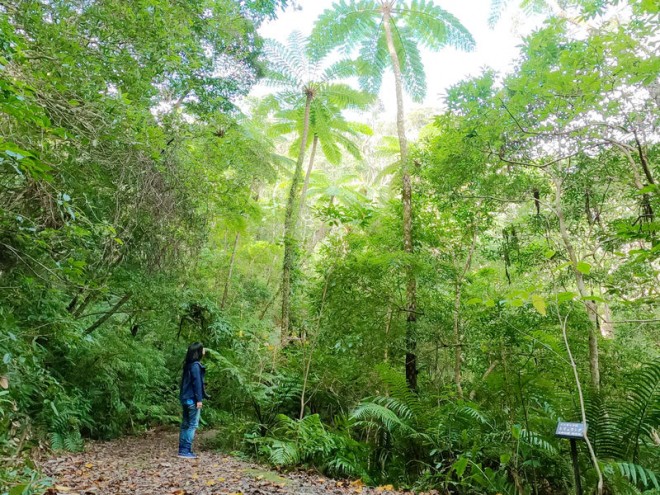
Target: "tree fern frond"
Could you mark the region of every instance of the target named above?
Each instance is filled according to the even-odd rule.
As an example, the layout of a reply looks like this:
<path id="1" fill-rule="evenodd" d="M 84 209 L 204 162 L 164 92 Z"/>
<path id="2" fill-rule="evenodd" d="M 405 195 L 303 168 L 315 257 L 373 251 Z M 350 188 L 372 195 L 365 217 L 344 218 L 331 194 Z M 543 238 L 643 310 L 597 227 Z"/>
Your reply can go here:
<path id="1" fill-rule="evenodd" d="M 547 0 L 521 0 L 520 6 L 526 15 L 530 15 L 542 13 L 546 11 L 552 11 L 551 7 L 549 7 Z"/>
<path id="2" fill-rule="evenodd" d="M 327 139 L 321 140 L 321 146 L 323 153 L 326 158 L 330 163 L 335 165 L 341 162 L 342 154 L 340 149 L 335 140 L 331 138 L 332 139 Z"/>
<path id="3" fill-rule="evenodd" d="M 272 137 L 289 134 L 298 130 L 297 121 L 279 121 L 275 123 L 268 127 L 267 131 L 268 135 Z"/>
<path id="4" fill-rule="evenodd" d="M 426 77 L 423 63 L 419 49 L 415 41 L 410 35 L 408 29 L 404 27 L 396 30 L 397 35 L 394 37 L 395 46 L 400 61 L 404 88 L 415 102 L 421 103 L 426 95 Z"/>
<path id="5" fill-rule="evenodd" d="M 346 84 L 337 83 L 333 84 L 327 84 L 323 86 L 322 95 L 326 98 L 328 102 L 341 108 L 361 110 L 365 109 L 376 101 L 376 97 L 373 93 L 357 90 Z"/>
<path id="6" fill-rule="evenodd" d="M 491 0 L 491 2 L 488 19 L 488 24 L 490 28 L 493 28 L 497 23 L 501 17 L 509 2 L 509 0 Z"/>
<path id="7" fill-rule="evenodd" d="M 323 72 L 321 76 L 321 81 L 330 81 L 340 79 L 346 79 L 352 77 L 357 77 L 359 73 L 358 63 L 354 60 L 348 59 L 342 59 L 328 66 Z"/>
<path id="8" fill-rule="evenodd" d="M 378 3 L 372 0 L 340 0 L 333 4 L 332 8 L 324 10 L 316 22 L 310 38 L 310 57 L 317 59 L 322 58 L 336 47 L 343 47 L 345 52 L 350 53 L 354 47 L 362 44 L 365 39 L 375 39 L 378 31 L 378 21 L 381 15 Z"/>
<path id="9" fill-rule="evenodd" d="M 414 34 L 414 39 L 432 50 L 438 50 L 447 45 L 453 46 L 458 49 L 469 51 L 475 48 L 475 41 L 470 33 L 454 15 L 436 5 L 433 1 L 421 0 L 412 0 L 410 7 L 396 10 L 405 21 L 406 25 Z"/>
<path id="10" fill-rule="evenodd" d="M 357 63 L 358 75 L 361 89 L 369 93 L 376 94 L 380 91 L 383 75 L 390 62 L 385 34 L 384 32 L 380 32 L 371 43 L 366 43 L 361 46 Z"/>
<path id="11" fill-rule="evenodd" d="M 275 86 L 282 86 L 291 88 L 300 86 L 300 83 L 303 79 L 303 68 L 294 62 L 296 56 L 290 48 L 275 40 L 267 40 L 264 46 L 264 54 L 267 61 L 264 77 L 267 84 Z"/>
<path id="12" fill-rule="evenodd" d="M 384 157 L 393 157 L 397 156 L 400 152 L 400 142 L 396 136 L 383 136 L 381 139 L 381 143 L 376 149 L 377 156 Z"/>
<path id="13" fill-rule="evenodd" d="M 291 67 L 297 67 L 302 80 L 309 80 L 309 74 L 314 71 L 316 64 L 312 64 L 306 55 L 306 49 L 308 44 L 308 40 L 300 31 L 294 30 L 289 35 L 287 39 L 286 51 L 288 58 L 286 67 L 290 70 Z"/>
<path id="14" fill-rule="evenodd" d="M 351 156 L 357 160 L 361 160 L 362 158 L 361 151 L 359 147 L 355 142 L 343 135 L 337 135 L 335 139 L 337 143 L 341 145 Z"/>
<path id="15" fill-rule="evenodd" d="M 368 125 L 360 122 L 355 122 L 351 121 L 347 123 L 349 132 L 354 135 L 360 134 L 368 136 L 373 136 L 374 133 L 372 128 Z"/>

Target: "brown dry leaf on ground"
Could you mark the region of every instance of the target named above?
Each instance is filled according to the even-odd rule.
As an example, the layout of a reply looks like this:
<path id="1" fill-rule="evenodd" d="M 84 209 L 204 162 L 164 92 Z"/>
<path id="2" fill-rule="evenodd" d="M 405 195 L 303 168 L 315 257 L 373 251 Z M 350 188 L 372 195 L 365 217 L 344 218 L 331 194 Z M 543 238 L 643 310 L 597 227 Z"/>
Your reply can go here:
<path id="1" fill-rule="evenodd" d="M 321 477 L 316 473 L 295 472 L 287 475 L 281 475 L 261 466 L 242 461 L 212 450 L 200 450 L 198 460 L 180 459 L 176 456 L 178 438 L 176 433 L 155 432 L 138 437 L 127 437 L 111 442 L 90 442 L 84 453 L 63 455 L 45 462 L 45 470 L 53 479 L 53 488 L 49 489 L 48 495 L 241 495 L 343 495 L 360 493 L 364 495 L 398 494 L 390 485 L 373 488 L 367 487 L 360 481 L 339 482 Z"/>

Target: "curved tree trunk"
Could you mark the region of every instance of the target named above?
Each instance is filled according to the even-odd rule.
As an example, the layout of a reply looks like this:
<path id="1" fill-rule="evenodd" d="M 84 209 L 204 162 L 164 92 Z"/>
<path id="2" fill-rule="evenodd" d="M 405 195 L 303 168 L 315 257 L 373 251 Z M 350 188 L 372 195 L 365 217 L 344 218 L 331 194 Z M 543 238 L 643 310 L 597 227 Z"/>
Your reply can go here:
<path id="1" fill-rule="evenodd" d="M 413 255 L 412 210 L 412 190 L 411 179 L 408 161 L 408 152 L 404 118 L 402 77 L 399 59 L 394 44 L 392 31 L 391 6 L 387 2 L 383 6 L 383 24 L 395 79 L 395 83 L 397 106 L 397 130 L 400 148 L 400 154 L 402 177 L 403 229 L 404 252 L 408 255 Z M 416 349 L 417 345 L 416 326 L 417 311 L 416 304 L 416 281 L 412 263 L 410 260 L 406 265 L 406 310 L 407 314 L 405 343 L 406 347 L 406 358 L 405 362 L 406 374 L 406 382 L 411 390 L 417 390 L 417 360 Z"/>
<path id="2" fill-rule="evenodd" d="M 297 219 L 299 210 L 298 205 L 298 191 L 302 175 L 302 168 L 307 142 L 309 127 L 310 108 L 314 95 L 309 89 L 306 93 L 306 101 L 301 142 L 300 148 L 286 206 L 284 228 L 284 252 L 282 282 L 282 310 L 281 333 L 281 342 L 284 347 L 287 343 L 291 334 L 291 310 L 292 278 L 296 262 L 297 239 L 296 232 Z"/>

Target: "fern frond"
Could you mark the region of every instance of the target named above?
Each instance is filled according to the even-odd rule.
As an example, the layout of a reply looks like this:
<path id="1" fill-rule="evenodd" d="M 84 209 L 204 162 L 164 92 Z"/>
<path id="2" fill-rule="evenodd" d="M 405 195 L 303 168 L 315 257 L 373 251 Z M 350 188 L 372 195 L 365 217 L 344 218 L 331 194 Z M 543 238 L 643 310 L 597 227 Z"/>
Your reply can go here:
<path id="1" fill-rule="evenodd" d="M 380 6 L 375 0 L 340 0 L 333 4 L 332 8 L 324 10 L 316 22 L 310 38 L 310 57 L 320 59 L 337 47 L 343 47 L 345 52 L 350 52 L 356 46 L 363 44 L 365 40 L 375 40 L 378 30 L 378 23 L 381 17 Z"/>
<path id="2" fill-rule="evenodd" d="M 588 434 L 595 451 L 600 458 L 621 459 L 625 457 L 625 452 L 626 446 L 622 439 L 621 433 L 613 416 L 612 411 L 608 410 L 602 396 L 596 393 L 587 398 L 586 409 L 586 414 L 588 426 Z"/>
<path id="3" fill-rule="evenodd" d="M 390 62 L 385 33 L 382 31 L 375 36 L 372 43 L 364 43 L 359 50 L 359 58 L 357 62 L 357 68 L 360 87 L 368 93 L 377 94 L 380 90 L 384 73 Z"/>
<path id="4" fill-rule="evenodd" d="M 282 466 L 295 465 L 299 464 L 301 457 L 300 452 L 295 443 L 277 440 L 273 440 L 269 452 L 269 460 L 275 465 Z"/>
<path id="5" fill-rule="evenodd" d="M 398 57 L 400 61 L 404 88 L 415 102 L 421 103 L 426 95 L 426 76 L 424 66 L 419 49 L 407 26 L 397 30 L 394 42 Z"/>
<path id="6" fill-rule="evenodd" d="M 351 419 L 362 425 L 373 426 L 377 426 L 382 425 L 387 432 L 392 432 L 398 429 L 409 429 L 399 416 L 392 408 L 373 402 L 366 401 L 361 403 L 358 407 L 354 409 L 351 415 Z"/>
<path id="7" fill-rule="evenodd" d="M 641 437 L 650 437 L 653 431 L 660 423 L 660 358 L 640 369 L 629 378 L 627 388 L 628 392 L 626 400 L 622 406 L 622 414 L 618 422 L 618 428 L 627 433 L 625 437 L 628 442 L 628 451 L 632 453 L 632 458 L 636 463 L 639 451 L 639 445 Z"/>
<path id="8" fill-rule="evenodd" d="M 620 474 L 636 485 L 640 485 L 646 488 L 653 488 L 657 490 L 660 489 L 660 485 L 656 475 L 653 471 L 647 469 L 637 464 L 626 462 L 615 462 L 609 464 L 617 469 Z"/>
<path id="9" fill-rule="evenodd" d="M 326 83 L 320 90 L 320 96 L 329 103 L 343 109 L 347 109 L 364 110 L 376 101 L 376 97 L 373 93 L 357 90 L 346 84 L 339 83 L 329 84 Z"/>
<path id="10" fill-rule="evenodd" d="M 447 45 L 449 45 L 461 50 L 469 51 L 475 48 L 475 42 L 472 36 L 456 17 L 431 1 L 423 0 L 412 0 L 409 7 L 404 7 L 400 9 L 395 9 L 394 13 L 399 13 L 409 29 L 414 33 L 414 39 L 430 49 L 436 51 Z"/>
<path id="11" fill-rule="evenodd" d="M 266 67 L 264 77 L 267 84 L 274 86 L 282 86 L 291 88 L 300 86 L 300 83 L 303 79 L 303 67 L 295 64 L 295 53 L 290 48 L 275 40 L 267 40 L 264 46 L 264 54 L 268 63 Z"/>
<path id="12" fill-rule="evenodd" d="M 320 80 L 325 82 L 340 79 L 345 79 L 359 76 L 359 69 L 358 64 L 355 60 L 347 59 L 342 59 L 328 66 L 323 72 Z"/>
<path id="13" fill-rule="evenodd" d="M 455 410 L 458 416 L 475 420 L 481 424 L 490 425 L 490 420 L 483 412 L 479 410 L 476 404 L 468 403 L 470 404 L 462 404 L 455 407 Z"/>
<path id="14" fill-rule="evenodd" d="M 491 2 L 488 19 L 488 24 L 490 28 L 493 28 L 497 23 L 501 17 L 509 2 L 509 0 L 491 0 Z"/>
<path id="15" fill-rule="evenodd" d="M 558 452 L 556 448 L 548 441 L 544 439 L 541 435 L 535 432 L 524 429 L 522 429 L 520 433 L 520 437 L 523 442 L 528 445 L 536 449 L 544 452 L 551 456 L 555 456 Z"/>

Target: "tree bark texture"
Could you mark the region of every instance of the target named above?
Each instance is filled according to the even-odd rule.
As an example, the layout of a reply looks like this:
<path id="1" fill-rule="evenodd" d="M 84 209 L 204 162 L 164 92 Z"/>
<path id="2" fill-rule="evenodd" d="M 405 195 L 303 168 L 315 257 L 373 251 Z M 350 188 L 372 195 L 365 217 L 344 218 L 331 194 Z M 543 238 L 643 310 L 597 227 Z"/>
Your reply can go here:
<path id="1" fill-rule="evenodd" d="M 282 346 L 286 346 L 289 340 L 292 325 L 291 318 L 291 302 L 293 283 L 293 277 L 296 264 L 297 252 L 297 240 L 296 231 L 298 212 L 298 191 L 302 175 L 302 166 L 304 159 L 309 129 L 310 108 L 314 93 L 307 90 L 303 126 L 303 131 L 299 153 L 290 189 L 285 212 L 284 233 L 284 251 L 282 281 L 282 306 L 281 339 Z"/>
<path id="2" fill-rule="evenodd" d="M 403 100 L 403 87 L 400 63 L 393 40 L 391 10 L 391 5 L 386 2 L 383 6 L 383 23 L 389 52 L 391 59 L 395 82 L 397 106 L 397 130 L 400 148 L 400 154 L 402 177 L 403 231 L 404 250 L 407 256 L 412 257 L 413 251 L 412 212 L 412 186 L 408 160 L 407 139 L 405 133 L 405 126 Z M 412 260 L 408 260 L 405 267 L 406 285 L 406 310 L 407 314 L 405 342 L 406 348 L 406 357 L 405 361 L 406 379 L 408 386 L 411 390 L 417 390 L 417 357 L 416 350 L 417 346 L 416 323 L 417 317 L 416 282 Z"/>
<path id="3" fill-rule="evenodd" d="M 598 316 L 596 303 L 586 299 L 589 295 L 585 285 L 583 273 L 578 270 L 578 260 L 568 232 L 561 202 L 562 186 L 561 179 L 555 177 L 555 212 L 558 218 L 561 236 L 570 260 L 578 291 L 582 299 L 591 322 L 588 333 L 589 355 L 591 379 L 592 385 L 595 390 L 599 390 L 600 386 L 599 358 L 597 334 L 598 334 Z"/>
<path id="4" fill-rule="evenodd" d="M 314 135 L 314 136 L 310 153 L 310 158 L 303 185 L 300 201 L 299 216 L 301 216 L 304 210 L 305 206 L 306 197 L 309 186 L 309 182 L 312 170 L 314 165 L 315 157 L 319 139 L 318 135 Z"/>

